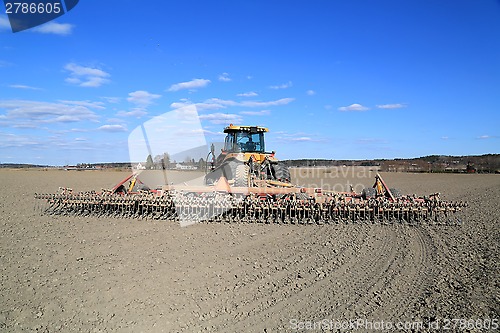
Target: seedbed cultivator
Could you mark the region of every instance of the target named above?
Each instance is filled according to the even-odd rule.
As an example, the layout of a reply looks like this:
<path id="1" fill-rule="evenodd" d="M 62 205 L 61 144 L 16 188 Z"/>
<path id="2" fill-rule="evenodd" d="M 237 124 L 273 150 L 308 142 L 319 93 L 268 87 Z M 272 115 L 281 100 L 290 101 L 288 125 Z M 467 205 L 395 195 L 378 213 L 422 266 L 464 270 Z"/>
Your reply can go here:
<path id="1" fill-rule="evenodd" d="M 111 191 L 74 193 L 71 189 L 61 188 L 57 194 L 36 194 L 35 198 L 40 199 L 42 212 L 51 215 L 67 215 L 148 219 L 174 221 L 186 225 L 198 222 L 206 222 L 303 224 L 356 223 L 407 223 L 411 224 L 426 223 L 460 223 L 459 214 L 466 205 L 462 202 L 449 202 L 441 201 L 438 193 L 426 197 L 406 196 L 394 197 L 391 190 L 386 186 L 381 176 L 377 175 L 374 187 L 366 189 L 361 193 L 349 192 L 325 192 L 319 189 L 290 186 L 282 187 L 231 187 L 226 179 L 220 179 L 217 186 L 190 187 L 186 186 L 164 186 L 159 190 L 117 191 L 124 184 L 120 184 Z M 139 180 L 134 175 L 130 177 L 135 182 Z"/>

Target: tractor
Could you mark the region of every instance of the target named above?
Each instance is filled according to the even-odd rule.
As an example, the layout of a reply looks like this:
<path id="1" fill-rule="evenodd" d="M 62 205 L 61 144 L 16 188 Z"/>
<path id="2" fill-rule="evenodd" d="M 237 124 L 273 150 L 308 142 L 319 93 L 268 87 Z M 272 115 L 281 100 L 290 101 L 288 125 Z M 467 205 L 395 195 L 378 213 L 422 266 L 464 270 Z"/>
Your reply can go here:
<path id="1" fill-rule="evenodd" d="M 209 171 L 204 178 L 207 185 L 215 185 L 222 175 L 228 182 L 231 186 L 241 187 L 290 186 L 290 173 L 288 167 L 277 159 L 274 151 L 270 152 L 265 152 L 265 138 L 264 134 L 269 131 L 267 128 L 259 126 L 239 126 L 231 124 L 224 129 L 225 136 L 224 146 L 219 155 L 215 158 L 214 146 L 213 145 L 207 161 L 211 159 Z"/>

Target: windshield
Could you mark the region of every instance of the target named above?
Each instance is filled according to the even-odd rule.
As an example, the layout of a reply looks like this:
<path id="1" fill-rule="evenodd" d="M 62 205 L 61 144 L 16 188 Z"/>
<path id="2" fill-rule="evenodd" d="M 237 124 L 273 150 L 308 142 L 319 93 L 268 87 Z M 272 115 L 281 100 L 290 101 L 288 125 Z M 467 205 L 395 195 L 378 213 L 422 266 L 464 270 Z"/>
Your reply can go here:
<path id="1" fill-rule="evenodd" d="M 225 151 L 242 152 L 258 152 L 262 153 L 265 151 L 264 142 L 264 137 L 263 133 L 233 132 L 235 133 L 228 133 L 225 140 Z"/>

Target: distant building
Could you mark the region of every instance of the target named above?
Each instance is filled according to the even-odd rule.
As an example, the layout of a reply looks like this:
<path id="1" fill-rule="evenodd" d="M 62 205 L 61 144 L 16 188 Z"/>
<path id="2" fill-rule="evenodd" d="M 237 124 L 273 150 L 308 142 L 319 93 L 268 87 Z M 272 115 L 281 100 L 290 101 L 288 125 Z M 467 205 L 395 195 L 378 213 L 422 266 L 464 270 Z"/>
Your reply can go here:
<path id="1" fill-rule="evenodd" d="M 138 163 L 135 167 L 135 169 L 140 170 L 144 170 L 147 168 L 140 163 Z"/>
<path id="2" fill-rule="evenodd" d="M 177 163 L 175 167 L 176 170 L 195 170 L 199 169 L 197 167 L 192 165 L 188 165 Z"/>

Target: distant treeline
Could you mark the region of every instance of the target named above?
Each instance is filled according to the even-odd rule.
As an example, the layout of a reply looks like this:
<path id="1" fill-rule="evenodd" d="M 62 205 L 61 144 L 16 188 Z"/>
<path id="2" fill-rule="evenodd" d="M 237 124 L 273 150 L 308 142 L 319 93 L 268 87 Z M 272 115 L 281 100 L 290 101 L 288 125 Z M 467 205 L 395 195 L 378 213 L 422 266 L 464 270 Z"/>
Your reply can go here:
<path id="1" fill-rule="evenodd" d="M 283 163 L 290 167 L 317 167 L 348 166 L 380 166 L 383 160 L 339 160 L 317 159 L 298 159 L 294 160 L 282 160 Z"/>
<path id="2" fill-rule="evenodd" d="M 30 164 L 11 163 L 2 163 L 1 165 L 0 163 L 0 168 L 45 168 L 49 166 Z"/>
<path id="3" fill-rule="evenodd" d="M 456 173 L 465 172 L 490 173 L 500 173 L 500 154 L 484 154 L 486 155 L 464 156 L 433 155 L 410 159 L 386 159 L 364 160 L 344 160 L 322 159 L 307 159 L 283 160 L 282 162 L 291 167 L 330 167 L 357 166 L 378 167 L 380 171 L 391 172 L 452 172 Z M 75 166 L 65 166 L 61 168 L 70 169 L 130 169 L 133 165 L 128 162 L 116 162 L 114 163 L 82 163 Z M 7 164 L 0 164 L 0 168 L 54 168 L 54 166 L 27 164 L 21 164 L 9 163 Z"/>
<path id="4" fill-rule="evenodd" d="M 284 162 L 291 167 L 330 167 L 353 166 L 366 166 L 379 167 L 380 171 L 391 172 L 449 172 L 458 173 L 463 172 L 476 173 L 500 173 L 500 154 L 484 154 L 486 155 L 464 156 L 433 155 L 410 159 L 386 159 L 364 160 L 342 160 L 310 159 L 286 160 Z"/>
<path id="5" fill-rule="evenodd" d="M 83 163 L 75 165 L 58 166 L 44 165 L 29 164 L 13 163 L 0 163 L 0 168 L 26 169 L 31 168 L 56 169 L 83 169 L 81 170 L 90 169 L 115 169 L 113 168 L 122 169 L 131 168 L 131 162 L 116 162 L 114 163 Z"/>

